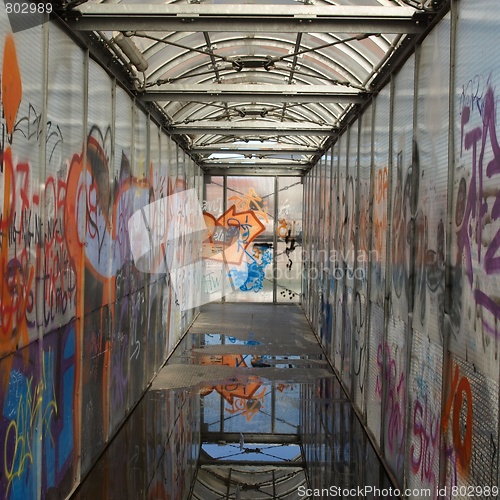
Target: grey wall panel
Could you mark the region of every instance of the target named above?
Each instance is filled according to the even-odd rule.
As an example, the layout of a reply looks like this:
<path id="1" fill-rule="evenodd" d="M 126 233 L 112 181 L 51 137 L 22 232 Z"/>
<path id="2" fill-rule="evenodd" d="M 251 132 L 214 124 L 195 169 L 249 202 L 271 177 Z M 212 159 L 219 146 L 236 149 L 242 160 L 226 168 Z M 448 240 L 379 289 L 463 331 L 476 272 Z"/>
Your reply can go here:
<path id="1" fill-rule="evenodd" d="M 337 330 L 336 329 L 337 314 L 336 299 L 336 293 L 337 285 L 336 281 L 338 262 L 337 254 L 338 244 L 339 205 L 338 185 L 339 181 L 339 142 L 337 141 L 332 148 L 332 163 L 331 210 L 331 231 L 329 253 L 329 264 L 331 268 L 331 275 L 329 296 L 329 300 L 332 317 L 331 321 L 332 327 L 332 331 L 330 335 L 331 341 L 330 348 L 328 352 L 332 360 L 334 359 L 334 353 Z"/>
<path id="2" fill-rule="evenodd" d="M 440 428 L 443 374 L 443 340 L 445 336 L 445 280 L 446 236 L 449 170 L 448 164 L 449 81 L 450 19 L 448 15 L 427 38 L 421 46 L 418 63 L 417 102 L 415 138 L 412 167 L 419 182 L 415 185 L 417 201 L 415 219 L 414 274 L 414 300 L 412 330 L 411 364 L 409 378 L 409 434 L 407 444 L 407 474 L 409 486 L 413 488 L 431 488 L 434 492 L 439 485 L 442 441 Z"/>
<path id="3" fill-rule="evenodd" d="M 66 229 L 76 224 L 81 235 L 84 230 L 84 218 L 77 221 L 65 219 L 64 208 L 64 201 L 67 189 L 67 179 L 71 171 L 77 171 L 81 166 L 85 134 L 84 125 L 84 55 L 68 36 L 57 30 L 50 30 L 49 35 L 49 45 L 47 107 L 47 137 L 45 153 L 45 187 L 44 191 L 45 225 L 46 231 L 45 244 L 42 249 L 44 274 L 46 278 L 43 282 L 43 325 L 47 332 L 54 326 L 61 326 L 76 316 L 77 302 L 76 281 L 83 263 L 81 258 L 72 258 L 71 243 L 66 240 Z"/>
<path id="4" fill-rule="evenodd" d="M 416 211 L 413 215 L 415 221 L 414 272 L 414 302 L 413 329 L 427 334 L 437 345 L 442 345 L 445 298 L 445 267 L 447 210 L 448 196 L 448 133 L 449 111 L 449 71 L 447 62 L 450 49 L 450 19 L 448 15 L 429 36 L 421 46 L 418 71 L 417 106 L 416 124 L 412 166 L 416 180 L 415 184 Z"/>
<path id="5" fill-rule="evenodd" d="M 346 301 L 345 288 L 345 265 L 344 258 L 347 238 L 345 229 L 347 221 L 345 216 L 346 212 L 346 199 L 348 168 L 347 161 L 348 135 L 344 134 L 339 139 L 339 165 L 337 189 L 338 203 L 337 238 L 335 252 L 335 259 L 336 265 L 334 270 L 335 288 L 335 320 L 334 343 L 334 365 L 341 375 L 343 375 L 343 371 L 344 339 L 345 341 L 343 326 L 346 312 L 345 305 Z"/>
<path id="6" fill-rule="evenodd" d="M 358 197 L 359 172 L 359 119 L 349 127 L 349 134 L 347 160 L 348 168 L 346 183 L 345 220 L 346 218 L 344 251 L 342 257 L 345 272 L 344 281 L 344 291 L 345 299 L 343 329 L 344 337 L 343 345 L 342 366 L 343 380 L 351 392 L 352 370 L 353 334 L 355 310 L 354 305 L 355 301 L 356 285 L 355 273 L 357 273 L 357 260 L 359 205 Z"/>
<path id="7" fill-rule="evenodd" d="M 406 467 L 408 484 L 409 488 L 430 488 L 434 493 L 440 484 L 441 448 L 441 411 L 443 374 L 442 365 L 442 348 L 425 334 L 414 330 L 412 337 L 412 346 L 411 369 L 409 383 L 409 412 L 408 416 L 410 428 L 407 445 L 407 454 Z"/>
<path id="8" fill-rule="evenodd" d="M 498 134 L 499 127 L 497 90 L 500 79 L 500 70 L 495 52 L 498 36 L 497 26 L 500 16 L 496 2 L 482 0 L 478 2 L 461 2 L 458 7 L 455 78 L 452 84 L 453 93 L 454 135 L 453 153 L 454 157 L 451 214 L 450 254 L 451 270 L 451 295 L 449 347 L 453 359 L 449 363 L 446 398 L 450 398 L 452 394 L 464 401 L 459 417 L 455 412 L 455 403 L 452 411 L 442 416 L 447 429 L 445 441 L 449 451 L 446 463 L 448 484 L 462 484 L 487 485 L 498 480 L 498 471 L 493 458 L 493 449 L 498 450 L 498 383 L 499 379 L 498 334 L 500 279 L 500 268 L 497 264 L 500 229 L 498 210 L 499 161 Z M 467 421 L 467 433 L 458 434 L 458 423 L 461 429 Z M 458 368 L 459 387 L 455 385 L 455 372 Z M 453 423 L 457 424 L 452 432 Z"/>
<path id="9" fill-rule="evenodd" d="M 56 328 L 60 322 L 64 322 L 64 316 L 56 314 L 55 306 L 49 311 L 43 311 L 43 294 L 55 301 L 55 294 L 51 294 L 51 281 L 47 281 L 47 291 L 41 288 L 36 277 L 37 269 L 46 263 L 38 250 L 43 243 L 44 236 L 43 232 L 44 212 L 42 188 L 45 177 L 45 167 L 42 155 L 45 149 L 44 132 L 46 126 L 44 112 L 44 83 L 40 76 L 44 71 L 43 35 L 41 27 L 33 28 L 32 36 L 24 30 L 13 36 L 10 32 L 9 22 L 2 5 L 0 20 L 2 49 L 0 57 L 2 80 L 2 133 L 1 144 L 2 154 L 1 185 L 3 189 L 2 204 L 1 243 L 2 261 L 0 273 L 4 278 L 3 283 L 2 318 L 0 351 L 2 355 L 12 352 L 36 339 L 39 335 L 38 324 L 44 322 L 43 315 L 48 316 L 47 322 L 49 327 Z M 58 282 L 53 272 L 52 281 Z"/>
<path id="10" fill-rule="evenodd" d="M 409 313 L 412 309 L 412 292 L 410 284 L 410 280 L 413 273 L 413 258 L 414 226 L 411 222 L 415 214 L 419 176 L 413 164 L 413 120 L 414 98 L 414 70 L 415 58 L 411 57 L 400 72 L 395 76 L 393 97 L 394 101 L 392 140 L 392 209 L 389 215 L 391 224 L 390 239 L 390 267 L 389 274 L 391 278 L 391 310 L 395 316 L 407 322 Z"/>
<path id="11" fill-rule="evenodd" d="M 85 282 L 85 311 L 93 311 L 113 300 L 111 287 L 107 285 L 112 272 L 112 263 L 111 259 L 113 240 L 112 230 L 110 222 L 113 214 L 112 178 L 113 150 L 113 134 L 112 129 L 113 119 L 112 98 L 111 100 L 113 82 L 105 70 L 93 61 L 89 61 L 88 72 L 88 108 L 87 115 L 86 168 L 81 172 L 80 181 L 85 186 L 85 190 L 77 202 L 84 204 L 81 209 L 85 215 L 85 262 L 88 269 Z"/>
<path id="12" fill-rule="evenodd" d="M 369 106 L 361 117 L 359 149 L 359 174 L 357 203 L 358 207 L 356 261 L 354 274 L 355 284 L 355 296 L 353 312 L 353 391 L 354 401 L 361 413 L 365 414 L 365 392 L 367 368 L 369 304 L 368 299 L 370 246 L 371 244 L 372 210 L 372 144 L 373 106 Z"/>
<path id="13" fill-rule="evenodd" d="M 415 193 L 416 175 L 412 162 L 414 91 L 414 70 L 415 58 L 411 57 L 394 79 L 393 96 L 392 158 L 391 162 L 392 168 L 390 188 L 391 194 L 391 209 L 388 215 L 390 222 L 389 243 L 389 266 L 390 292 L 386 318 L 387 330 L 384 348 L 384 364 L 383 419 L 384 453 L 388 463 L 400 486 L 403 486 L 406 433 L 407 403 L 407 372 L 409 365 L 410 331 L 409 316 L 412 306 L 411 278 L 413 271 L 413 257 L 414 227 L 411 221 L 415 211 Z"/>
<path id="14" fill-rule="evenodd" d="M 372 217 L 373 223 L 372 231 L 373 251 L 371 265 L 370 292 L 370 300 L 383 308 L 385 293 L 386 256 L 388 240 L 388 202 L 390 194 L 389 189 L 389 155 L 390 119 L 390 87 L 386 86 L 381 92 L 375 101 L 374 144 L 373 152 L 374 170 L 373 213 Z"/>
<path id="15" fill-rule="evenodd" d="M 494 41 L 497 36 L 494 25 L 499 16 L 495 2 L 483 1 L 476 3 L 464 2 L 459 11 L 457 46 L 457 63 L 454 87 L 455 100 L 454 147 L 453 226 L 451 242 L 451 258 L 454 275 L 454 297 L 455 308 L 452 315 L 452 341 L 449 349 L 460 357 L 470 359 L 486 375 L 498 381 L 498 320 L 500 316 L 497 299 L 500 291 L 499 268 L 496 263 L 500 226 L 495 207 L 498 202 L 498 121 L 496 89 L 500 78 L 500 70 L 494 60 Z M 482 36 L 478 37 L 475 27 L 481 20 Z"/>
<path id="16" fill-rule="evenodd" d="M 384 352 L 382 372 L 382 415 L 384 454 L 387 461 L 400 486 L 403 485 L 405 458 L 407 406 L 407 371 L 408 361 L 407 357 L 408 343 L 410 339 L 408 324 L 390 314 L 387 320 L 386 340 L 384 344 Z"/>
<path id="17" fill-rule="evenodd" d="M 366 399 L 366 417 L 368 427 L 375 438 L 375 442 L 380 446 L 381 442 L 382 416 L 382 399 L 383 377 L 382 370 L 384 359 L 384 334 L 385 330 L 384 311 L 385 310 L 373 302 L 370 306 L 370 312 L 368 350 L 368 369 L 366 385 L 367 392 Z"/>

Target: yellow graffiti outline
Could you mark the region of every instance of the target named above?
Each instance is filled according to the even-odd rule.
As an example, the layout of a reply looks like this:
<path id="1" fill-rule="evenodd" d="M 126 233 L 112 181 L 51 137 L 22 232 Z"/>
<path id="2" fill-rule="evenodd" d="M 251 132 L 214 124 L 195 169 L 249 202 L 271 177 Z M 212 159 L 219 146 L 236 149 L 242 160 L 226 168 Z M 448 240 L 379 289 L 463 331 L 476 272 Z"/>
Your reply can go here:
<path id="1" fill-rule="evenodd" d="M 8 494 L 11 486 L 14 479 L 19 477 L 23 474 L 26 461 L 33 462 L 33 456 L 31 448 L 31 441 L 33 437 L 33 429 L 37 418 L 41 414 L 42 437 L 48 436 L 53 446 L 55 446 L 55 442 L 50 429 L 50 423 L 53 415 L 57 415 L 58 409 L 53 388 L 52 393 L 52 398 L 45 409 L 42 415 L 41 411 L 43 403 L 43 392 L 47 385 L 47 376 L 44 356 L 42 356 L 42 380 L 36 386 L 33 392 L 34 397 L 32 397 L 31 388 L 33 384 L 33 376 L 28 380 L 26 380 L 27 392 L 26 404 L 24 406 L 22 395 L 19 399 L 17 410 L 16 418 L 9 423 L 6 434 L 4 444 L 4 469 L 7 482 L 6 497 Z M 8 464 L 8 448 L 9 438 L 13 432 L 15 432 L 14 451 L 10 471 Z M 19 458 L 20 462 L 15 473 L 14 470 L 17 456 L 19 448 L 21 454 Z M 19 435 L 19 428 L 23 429 L 22 435 Z M 29 427 L 26 427 L 26 421 L 29 421 Z"/>
<path id="2" fill-rule="evenodd" d="M 29 441 L 25 439 L 24 435 L 20 436 L 18 431 L 21 426 L 22 429 L 25 422 L 25 414 L 23 411 L 23 397 L 20 397 L 18 405 L 17 422 L 16 420 L 12 420 L 8 427 L 5 440 L 4 451 L 4 468 L 8 483 L 7 482 L 6 496 L 8 496 L 9 490 L 14 479 L 21 476 L 24 471 L 25 462 L 28 460 L 33 461 L 33 458 Z M 8 438 L 12 428 L 15 428 L 15 445 L 11 471 L 7 470 L 7 452 Z M 24 453 L 20 459 L 20 463 L 15 473 L 14 471 L 13 473 L 19 446 L 21 448 L 21 452 L 23 452 L 27 449 L 28 451 Z M 29 398 L 28 398 L 25 411 L 30 411 Z M 28 389 L 32 381 L 27 381 Z M 23 425 L 18 426 L 18 422 Z"/>

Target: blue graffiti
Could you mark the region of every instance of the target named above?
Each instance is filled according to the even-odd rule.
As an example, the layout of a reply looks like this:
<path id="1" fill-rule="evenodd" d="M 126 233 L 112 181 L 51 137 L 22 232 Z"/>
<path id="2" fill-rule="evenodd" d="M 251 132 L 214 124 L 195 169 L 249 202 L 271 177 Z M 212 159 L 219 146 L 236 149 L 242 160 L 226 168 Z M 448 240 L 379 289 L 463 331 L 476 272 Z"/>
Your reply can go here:
<path id="1" fill-rule="evenodd" d="M 66 480 L 72 470 L 74 458 L 74 425 L 73 421 L 74 409 L 75 373 L 76 333 L 75 324 L 71 324 L 55 332 L 44 340 L 43 365 L 43 418 L 44 416 L 42 459 L 43 466 L 42 477 L 42 497 L 56 495 L 63 497 L 68 494 L 72 483 Z"/>
<path id="2" fill-rule="evenodd" d="M 233 281 L 234 286 L 238 287 L 242 291 L 253 291 L 256 293 L 262 290 L 265 277 L 265 268 L 272 260 L 272 251 L 267 248 L 264 252 L 260 253 L 260 262 L 258 261 L 251 255 L 252 261 L 251 263 L 246 263 L 247 268 L 246 271 L 237 270 L 235 267 L 231 269 L 228 274 Z"/>
<path id="3" fill-rule="evenodd" d="M 231 336 L 227 336 L 226 338 L 229 342 L 234 344 L 251 345 L 258 345 L 262 343 L 251 338 L 248 340 L 243 341 Z"/>
<path id="4" fill-rule="evenodd" d="M 2 416 L 8 424 L 5 434 L 4 451 L 4 468 L 3 472 L 7 481 L 7 487 L 2 492 L 6 498 L 19 500 L 36 496 L 37 482 L 36 471 L 32 471 L 32 465 L 38 454 L 40 443 L 40 428 L 36 425 L 39 421 L 41 407 L 38 396 L 37 387 L 33 375 L 26 375 L 16 370 L 12 370 L 10 377 Z"/>

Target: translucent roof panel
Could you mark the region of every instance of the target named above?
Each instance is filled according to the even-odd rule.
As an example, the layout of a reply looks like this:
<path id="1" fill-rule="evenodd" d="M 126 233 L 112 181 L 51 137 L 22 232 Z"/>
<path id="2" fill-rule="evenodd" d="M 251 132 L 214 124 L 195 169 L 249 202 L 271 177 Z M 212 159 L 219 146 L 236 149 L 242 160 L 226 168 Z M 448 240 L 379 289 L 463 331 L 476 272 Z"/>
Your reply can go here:
<path id="1" fill-rule="evenodd" d="M 198 0 L 174 2 L 123 0 L 111 1 L 69 2 L 73 6 L 68 13 L 70 26 L 80 31 L 93 32 L 124 66 L 124 80 L 139 99 L 154 103 L 161 110 L 171 133 L 183 136 L 183 143 L 201 165 L 208 167 L 209 156 L 199 152 L 200 146 L 238 144 L 238 141 L 272 140 L 281 145 L 315 148 L 313 152 L 302 157 L 310 161 L 308 169 L 324 150 L 352 112 L 378 90 L 374 84 L 378 76 L 389 67 L 388 62 L 407 42 L 420 34 L 438 12 L 440 1 L 392 0 L 345 0 L 335 1 L 301 0 L 252 0 L 239 3 L 225 0 Z M 297 158 L 297 154 L 287 152 L 282 155 Z"/>

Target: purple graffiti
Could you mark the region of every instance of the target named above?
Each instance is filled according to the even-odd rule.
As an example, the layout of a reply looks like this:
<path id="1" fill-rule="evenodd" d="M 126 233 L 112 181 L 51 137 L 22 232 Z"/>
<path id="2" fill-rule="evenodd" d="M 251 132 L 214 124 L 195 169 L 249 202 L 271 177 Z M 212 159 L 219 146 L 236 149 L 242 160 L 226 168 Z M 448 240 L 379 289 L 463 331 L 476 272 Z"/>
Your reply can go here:
<path id="1" fill-rule="evenodd" d="M 500 318 L 500 306 L 495 299 L 482 290 L 478 284 L 474 283 L 473 254 L 473 244 L 477 254 L 477 262 L 483 269 L 487 275 L 496 274 L 500 271 L 500 257 L 497 253 L 500 248 L 500 229 L 489 242 L 485 243 L 485 228 L 490 224 L 498 219 L 500 215 L 500 191 L 496 192 L 493 204 L 488 203 L 488 198 L 492 196 L 491 189 L 485 187 L 485 175 L 489 179 L 500 173 L 500 147 L 497 136 L 496 127 L 495 97 L 493 89 L 489 83 L 483 99 L 481 111 L 482 124 L 465 133 L 465 128 L 471 118 L 471 108 L 467 105 L 463 107 L 461 125 L 462 150 L 470 151 L 472 155 L 472 169 L 468 189 L 466 179 L 462 178 L 459 183 L 456 206 L 455 221 L 457 228 L 457 251 L 456 262 L 459 267 L 463 260 L 465 268 L 464 272 L 473 291 L 476 304 L 493 315 L 493 320 L 491 325 L 486 318 L 482 317 L 482 323 L 485 330 L 496 338 L 500 335 L 498 329 L 495 325 Z M 492 157 L 488 162 L 487 153 L 491 147 Z"/>

